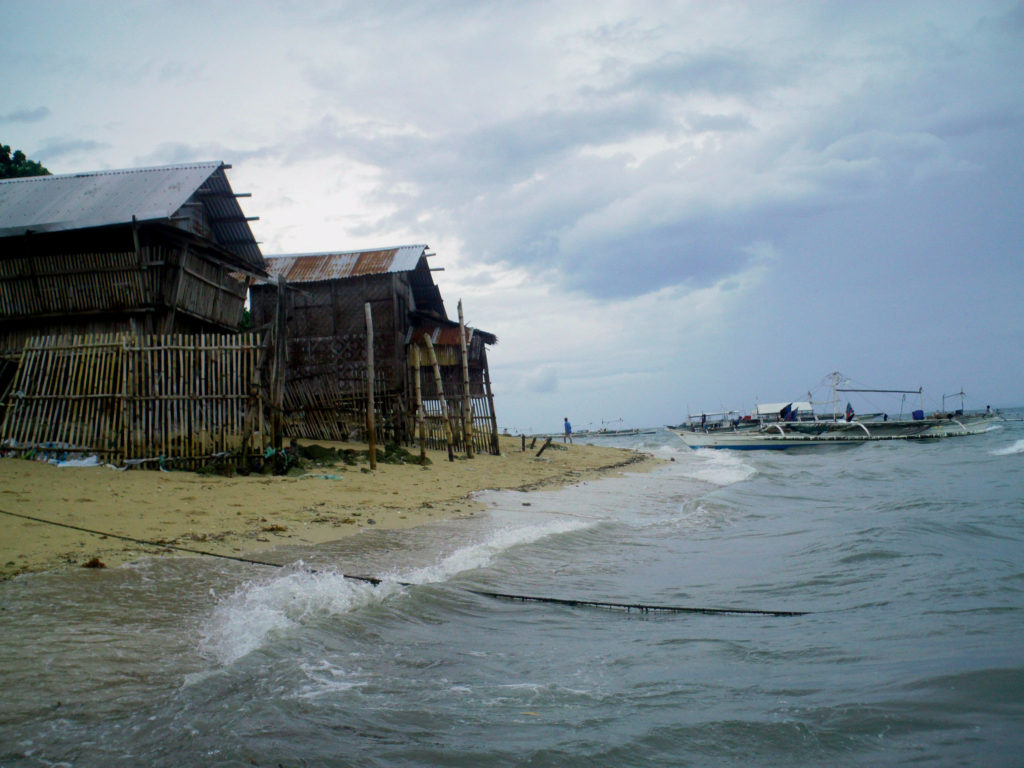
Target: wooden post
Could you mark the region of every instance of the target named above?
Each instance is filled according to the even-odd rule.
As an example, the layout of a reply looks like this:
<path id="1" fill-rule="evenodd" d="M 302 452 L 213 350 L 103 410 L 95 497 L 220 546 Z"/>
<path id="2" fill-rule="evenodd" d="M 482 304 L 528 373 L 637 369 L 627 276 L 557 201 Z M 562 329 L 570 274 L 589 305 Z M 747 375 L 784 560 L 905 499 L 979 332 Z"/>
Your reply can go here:
<path id="1" fill-rule="evenodd" d="M 367 425 L 369 452 L 369 461 L 371 470 L 376 470 L 376 446 L 374 388 L 375 379 L 374 360 L 374 335 L 371 305 L 368 301 L 364 306 L 366 322 L 367 338 Z"/>
<path id="2" fill-rule="evenodd" d="M 155 307 L 157 303 L 154 293 L 155 289 L 149 278 L 148 271 L 148 264 L 141 247 L 137 216 L 132 214 L 132 231 L 133 245 L 136 258 L 136 266 L 139 271 L 143 294 L 148 307 Z M 152 333 L 157 330 L 154 326 L 154 313 L 148 312 L 144 314 L 145 332 Z"/>
<path id="3" fill-rule="evenodd" d="M 280 451 L 283 445 L 283 399 L 286 356 L 285 350 L 286 338 L 286 332 L 285 281 L 279 277 L 276 282 L 277 292 L 273 330 L 274 338 L 274 362 L 272 367 L 271 384 L 272 414 L 272 443 L 275 450 Z"/>
<path id="4" fill-rule="evenodd" d="M 436 356 L 432 342 L 429 334 L 424 333 L 424 338 L 425 342 L 433 369 L 436 386 L 441 405 L 442 419 L 444 424 L 449 461 L 454 461 L 453 441 L 453 437 L 448 415 L 447 403 L 445 398 L 439 365 Z"/>
<path id="5" fill-rule="evenodd" d="M 474 453 L 473 446 L 473 429 L 469 383 L 469 370 L 466 337 L 462 303 L 461 298 L 458 303 L 460 345 L 462 364 L 463 392 L 463 411 L 462 420 L 466 454 L 467 458 L 473 458 Z"/>
<path id="6" fill-rule="evenodd" d="M 489 373 L 489 369 L 485 345 L 481 351 L 482 355 L 482 372 L 492 425 L 492 432 L 491 436 L 492 446 L 492 451 L 494 455 L 500 455 L 500 448 L 498 428 L 492 388 Z"/>
<path id="7" fill-rule="evenodd" d="M 425 423 L 423 411 L 421 384 L 419 347 L 414 341 L 411 348 L 414 380 L 414 386 L 416 409 L 416 421 L 418 429 L 420 452 L 420 465 L 426 464 L 425 442 Z"/>
<path id="8" fill-rule="evenodd" d="M 133 411 L 131 403 L 134 393 L 133 388 L 132 373 L 134 363 L 127 336 L 122 336 L 118 345 L 114 347 L 120 375 L 120 401 L 119 405 L 121 424 L 120 445 L 120 461 L 130 457 L 131 418 Z M 120 463 L 113 453 L 111 463 Z"/>

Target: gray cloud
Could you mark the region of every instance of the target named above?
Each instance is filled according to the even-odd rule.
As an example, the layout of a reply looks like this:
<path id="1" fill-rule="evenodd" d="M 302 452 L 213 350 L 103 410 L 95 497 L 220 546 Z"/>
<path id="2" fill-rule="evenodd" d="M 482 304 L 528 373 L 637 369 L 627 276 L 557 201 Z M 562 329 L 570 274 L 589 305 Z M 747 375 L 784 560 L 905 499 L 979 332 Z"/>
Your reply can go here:
<path id="1" fill-rule="evenodd" d="M 37 128 L 56 114 L 4 106 L 8 139 L 51 167 L 56 156 L 81 169 L 219 159 L 239 165 L 264 198 L 253 200 L 273 251 L 325 239 L 324 248 L 391 242 L 395 233 L 457 250 L 476 276 L 515 266 L 544 281 L 544 295 L 600 315 L 608 307 L 650 306 L 665 313 L 680 355 L 723 348 L 744 350 L 701 373 L 713 398 L 748 397 L 843 366 L 877 381 L 892 380 L 890 367 L 938 372 L 951 365 L 1011 383 L 1021 378 L 1007 350 L 1024 345 L 1024 310 L 1016 294 L 1024 280 L 1024 226 L 1017 211 L 1024 187 L 1024 106 L 1019 83 L 1024 3 L 849 2 L 845 0 L 759 4 L 630 0 L 626 3 L 542 2 L 343 2 L 322 7 L 253 0 L 240 18 L 230 7 L 203 7 L 209 23 L 198 28 L 165 4 L 142 4 L 126 17 L 117 3 L 99 1 L 103 10 L 125 20 L 116 35 L 102 13 L 73 4 L 54 28 L 35 4 L 22 4 L 23 52 L 1 50 L 0 57 L 14 72 L 8 104 L 33 105 L 41 92 L 68 123 L 58 138 L 40 143 Z M 530 387 L 557 391 L 558 376 L 576 377 L 557 352 L 533 347 L 514 359 L 533 359 Z M 587 379 L 597 393 L 625 365 L 595 343 Z M 672 357 L 643 325 L 636 347 L 671 371 L 684 357 Z M 678 396 L 679 377 L 671 378 L 661 403 Z M 514 275 L 508 293 L 493 302 L 518 302 Z M 724 382 L 743 382 L 735 393 L 719 392 Z M 776 353 L 793 347 L 811 351 L 804 357 Z M 656 297 L 635 298 L 663 287 L 679 287 Z M 711 317 L 715 326 L 688 325 Z"/>
<path id="2" fill-rule="evenodd" d="M 0 122 L 23 123 L 28 123 L 39 122 L 50 116 L 51 112 L 49 107 L 41 106 L 34 109 L 16 110 L 4 114 L 0 114 Z"/>
<path id="3" fill-rule="evenodd" d="M 688 115 L 685 122 L 688 128 L 695 133 L 712 132 L 718 133 L 748 131 L 754 128 L 749 117 L 741 114 L 708 114 L 695 112 Z"/>
<path id="4" fill-rule="evenodd" d="M 45 158 L 45 163 L 51 163 L 55 160 L 83 154 L 92 154 L 107 148 L 109 144 L 92 140 L 82 139 L 52 138 L 43 143 L 35 153 L 40 158 Z"/>
<path id="5" fill-rule="evenodd" d="M 655 61 L 636 68 L 621 87 L 630 91 L 637 89 L 649 90 L 662 95 L 669 94 L 684 96 L 702 92 L 718 95 L 749 95 L 773 84 L 772 67 L 753 59 L 749 53 L 741 51 L 716 50 L 693 54 L 669 53 Z"/>
<path id="6" fill-rule="evenodd" d="M 534 370 L 530 372 L 525 376 L 524 385 L 529 392 L 549 394 L 558 391 L 558 378 L 557 371 L 552 367 L 545 366 Z"/>
<path id="7" fill-rule="evenodd" d="M 168 142 L 159 145 L 151 152 L 136 159 L 136 163 L 142 165 L 167 165 L 180 163 L 214 161 L 219 160 L 230 164 L 243 162 L 248 159 L 263 157 L 267 152 L 266 148 L 242 149 L 226 146 L 217 142 L 188 143 Z"/>

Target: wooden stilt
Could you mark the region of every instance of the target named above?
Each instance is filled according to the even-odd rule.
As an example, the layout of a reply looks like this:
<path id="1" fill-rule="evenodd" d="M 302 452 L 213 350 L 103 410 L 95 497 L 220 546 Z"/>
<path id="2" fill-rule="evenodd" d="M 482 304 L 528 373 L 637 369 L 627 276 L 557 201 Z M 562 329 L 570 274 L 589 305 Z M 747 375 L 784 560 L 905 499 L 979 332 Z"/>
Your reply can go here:
<path id="1" fill-rule="evenodd" d="M 376 448 L 374 392 L 375 388 L 374 353 L 374 335 L 371 305 L 368 301 L 364 306 L 366 322 L 367 340 L 367 427 L 369 450 L 369 461 L 371 470 L 376 469 Z"/>
<path id="2" fill-rule="evenodd" d="M 471 399 L 469 381 L 469 370 L 465 326 L 462 303 L 461 298 L 458 304 L 459 330 L 462 371 L 463 390 L 462 405 L 463 435 L 465 443 L 466 458 L 473 458 L 473 423 L 471 407 Z"/>
<path id="3" fill-rule="evenodd" d="M 424 338 L 431 364 L 433 369 L 438 396 L 441 404 L 441 414 L 445 432 L 449 461 L 454 461 L 453 436 L 448 412 L 447 403 L 444 392 L 440 370 L 433 344 L 429 334 L 424 333 Z"/>
<path id="4" fill-rule="evenodd" d="M 494 400 L 489 372 L 489 368 L 486 353 L 486 347 L 482 351 L 482 372 L 492 429 L 491 432 L 491 441 L 492 453 L 497 456 L 500 452 L 500 448 L 498 428 Z"/>
<path id="5" fill-rule="evenodd" d="M 277 283 L 277 300 L 274 319 L 274 363 L 272 367 L 271 386 L 272 414 L 272 444 L 275 450 L 281 450 L 283 443 L 283 405 L 284 395 L 286 354 L 285 350 L 286 336 L 285 282 L 279 277 Z"/>
<path id="6" fill-rule="evenodd" d="M 414 386 L 416 409 L 416 422 L 418 430 L 420 453 L 420 461 L 421 465 L 426 463 L 426 446 L 425 423 L 423 411 L 419 348 L 418 344 L 413 343 L 411 350 L 414 381 Z"/>

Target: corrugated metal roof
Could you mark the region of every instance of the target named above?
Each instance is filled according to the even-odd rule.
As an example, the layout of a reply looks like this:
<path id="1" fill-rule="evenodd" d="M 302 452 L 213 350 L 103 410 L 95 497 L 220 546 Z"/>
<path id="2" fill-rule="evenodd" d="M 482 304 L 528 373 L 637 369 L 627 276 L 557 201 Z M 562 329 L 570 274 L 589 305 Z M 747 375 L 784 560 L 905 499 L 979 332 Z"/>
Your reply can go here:
<path id="1" fill-rule="evenodd" d="M 358 251 L 279 255 L 268 256 L 266 260 L 268 274 L 272 277 L 279 277 L 290 283 L 299 283 L 323 281 L 369 275 L 414 271 L 428 249 L 428 245 L 406 245 L 388 248 Z"/>
<path id="2" fill-rule="evenodd" d="M 405 343 L 422 343 L 423 334 L 431 336 L 431 343 L 437 346 L 449 346 L 460 347 L 459 325 L 451 321 L 431 321 L 429 322 L 421 322 L 407 331 Z M 496 335 L 466 325 L 465 334 L 468 345 L 475 336 L 481 337 L 485 344 L 494 344 L 498 341 Z"/>
<path id="3" fill-rule="evenodd" d="M 406 343 L 414 342 L 421 343 L 424 335 L 430 336 L 431 344 L 460 347 L 459 325 L 444 325 L 436 324 L 420 325 L 410 329 L 407 334 Z M 466 335 L 467 345 L 473 336 L 473 329 L 466 327 Z"/>
<path id="4" fill-rule="evenodd" d="M 213 241 L 240 257 L 244 263 L 262 270 L 263 257 L 224 172 L 226 166 L 219 161 L 155 167 L 21 178 L 0 181 L 0 237 L 19 235 L 28 232 L 53 232 L 129 223 L 134 218 L 141 222 L 170 219 L 195 193 L 206 208 L 213 233 Z"/>

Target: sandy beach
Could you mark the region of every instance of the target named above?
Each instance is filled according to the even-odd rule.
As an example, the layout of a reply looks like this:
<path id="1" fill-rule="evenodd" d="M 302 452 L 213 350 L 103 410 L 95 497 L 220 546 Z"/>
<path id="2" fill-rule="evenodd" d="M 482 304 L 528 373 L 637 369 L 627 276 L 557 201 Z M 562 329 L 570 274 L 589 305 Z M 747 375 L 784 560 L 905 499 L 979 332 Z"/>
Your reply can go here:
<path id="1" fill-rule="evenodd" d="M 471 495 L 485 489 L 528 489 L 572 484 L 628 469 L 634 471 L 656 465 L 652 457 L 617 448 L 554 443 L 537 458 L 542 441 L 523 452 L 519 437 L 501 437 L 501 455 L 481 455 L 449 461 L 445 452 L 428 450 L 429 465 L 380 463 L 371 472 L 367 463 L 304 468 L 305 475 L 258 475 L 225 477 L 180 471 L 118 470 L 108 467 L 60 467 L 37 461 L 0 458 L 0 510 L 140 540 L 235 556 L 252 556 L 281 544 L 313 544 L 344 538 L 371 527 L 390 529 L 412 527 L 429 521 L 474 515 L 482 507 Z M 0 513 L 0 580 L 28 572 L 101 564 L 110 567 L 152 555 L 189 556 L 187 552 L 131 542 Z M 365 444 L 320 443 L 325 446 L 366 451 Z"/>

